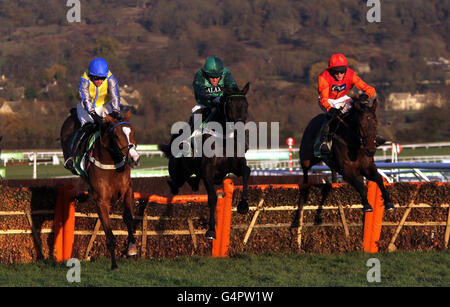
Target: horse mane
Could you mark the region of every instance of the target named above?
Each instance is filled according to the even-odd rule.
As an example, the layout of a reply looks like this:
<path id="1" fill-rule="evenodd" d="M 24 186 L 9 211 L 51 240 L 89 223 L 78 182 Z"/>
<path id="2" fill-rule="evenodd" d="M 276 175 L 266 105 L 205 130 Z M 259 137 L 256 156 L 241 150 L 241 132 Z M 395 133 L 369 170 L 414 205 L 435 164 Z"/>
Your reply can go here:
<path id="1" fill-rule="evenodd" d="M 366 112 L 370 112 L 374 114 L 375 116 L 376 106 L 377 102 L 376 99 L 372 102 L 366 101 L 362 101 L 356 98 L 353 102 L 353 106 L 349 112 L 348 114 L 349 115 L 344 117 L 344 120 L 350 125 L 355 124 L 352 121 L 355 117 L 356 116 L 362 113 Z"/>

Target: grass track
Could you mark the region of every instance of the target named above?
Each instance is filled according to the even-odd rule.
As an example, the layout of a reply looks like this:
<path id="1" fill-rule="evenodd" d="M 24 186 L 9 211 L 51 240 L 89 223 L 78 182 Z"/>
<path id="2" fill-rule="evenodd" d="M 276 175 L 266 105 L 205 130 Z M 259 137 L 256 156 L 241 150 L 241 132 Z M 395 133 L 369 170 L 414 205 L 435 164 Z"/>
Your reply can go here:
<path id="1" fill-rule="evenodd" d="M 385 254 L 370 254 L 355 252 L 345 254 L 321 255 L 302 254 L 292 255 L 279 254 L 255 255 L 246 254 L 226 259 L 218 259 L 207 257 L 185 257 L 173 259 L 149 260 L 119 259 L 119 271 L 112 272 L 109 270 L 110 262 L 108 258 L 99 258 L 93 261 L 81 263 L 81 283 L 67 283 L 66 276 L 69 268 L 62 264 L 46 261 L 29 264 L 0 265 L 0 286 L 13 287 L 22 286 L 37 287 L 75 287 L 109 286 L 144 287 L 259 287 L 343 286 L 347 287 L 351 286 L 362 287 L 366 286 L 399 287 L 426 286 L 450 286 L 450 250 L 436 252 L 397 252 Z M 367 281 L 366 274 L 371 267 L 365 266 L 369 258 L 379 258 L 381 265 L 381 283 L 371 283 Z"/>

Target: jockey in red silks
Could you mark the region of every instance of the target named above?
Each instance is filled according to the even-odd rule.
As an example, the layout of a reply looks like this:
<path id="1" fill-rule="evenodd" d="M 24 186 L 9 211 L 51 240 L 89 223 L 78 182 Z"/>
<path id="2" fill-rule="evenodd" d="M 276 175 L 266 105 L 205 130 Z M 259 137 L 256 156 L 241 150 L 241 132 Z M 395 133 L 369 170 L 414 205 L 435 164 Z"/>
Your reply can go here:
<path id="1" fill-rule="evenodd" d="M 333 54 L 330 58 L 328 68 L 321 73 L 318 77 L 319 107 L 327 113 L 328 117 L 321 130 L 320 141 L 320 155 L 326 155 L 331 153 L 331 142 L 332 134 L 330 134 L 330 125 L 337 116 L 345 114 L 351 109 L 353 100 L 346 94 L 355 86 L 365 93 L 359 96 L 363 100 L 368 100 L 372 98 L 376 95 L 375 89 L 367 84 L 357 75 L 355 71 L 348 67 L 348 62 L 344 55 L 340 54 Z M 383 144 L 383 140 L 379 136 L 379 142 Z"/>

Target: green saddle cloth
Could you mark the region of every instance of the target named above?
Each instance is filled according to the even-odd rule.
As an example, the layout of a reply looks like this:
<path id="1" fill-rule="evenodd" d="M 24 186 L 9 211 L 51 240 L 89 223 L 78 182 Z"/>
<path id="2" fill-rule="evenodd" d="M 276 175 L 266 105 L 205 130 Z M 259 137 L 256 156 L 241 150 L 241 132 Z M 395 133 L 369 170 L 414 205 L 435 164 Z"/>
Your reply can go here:
<path id="1" fill-rule="evenodd" d="M 89 157 L 92 153 L 93 146 L 95 142 L 99 137 L 100 135 L 100 131 L 97 131 L 89 137 L 90 138 L 86 141 L 86 146 L 84 150 L 80 150 L 78 154 L 74 157 L 74 168 L 77 173 L 79 176 L 87 178 L 88 176 L 87 171 L 87 167 L 89 159 Z"/>

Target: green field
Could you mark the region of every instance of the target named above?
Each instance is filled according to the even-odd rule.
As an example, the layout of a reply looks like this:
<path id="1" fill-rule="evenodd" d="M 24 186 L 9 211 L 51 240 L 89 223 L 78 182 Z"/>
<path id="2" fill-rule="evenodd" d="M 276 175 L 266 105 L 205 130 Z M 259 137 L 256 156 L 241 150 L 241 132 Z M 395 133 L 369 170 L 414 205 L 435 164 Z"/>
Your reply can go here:
<path id="1" fill-rule="evenodd" d="M 56 177 L 71 176 L 72 174 L 61 165 L 37 165 L 37 178 L 47 178 Z M 10 166 L 6 167 L 6 179 L 28 179 L 32 178 L 33 174 L 33 165 L 24 165 L 22 166 Z M 135 169 L 140 169 L 163 166 L 167 166 L 168 161 L 165 157 L 153 156 L 146 157 L 145 155 L 141 157 L 140 165 Z"/>
<path id="2" fill-rule="evenodd" d="M 427 149 L 423 148 L 413 149 L 404 149 L 399 156 L 399 158 L 405 157 L 435 155 L 437 156 L 450 155 L 450 147 L 434 148 Z M 68 176 L 72 174 L 68 171 L 61 165 L 37 165 L 37 178 L 46 178 Z M 33 177 L 33 165 L 25 165 L 23 166 L 10 166 L 6 167 L 6 179 L 28 179 Z M 136 169 L 142 169 L 156 167 L 167 166 L 168 161 L 165 157 L 155 156 L 142 156 L 140 164 Z M 296 152 L 293 156 L 293 160 L 298 160 L 300 155 Z M 386 151 L 386 158 L 390 159 L 391 155 L 391 151 Z M 383 156 L 383 151 L 379 149 L 376 155 L 379 156 Z"/>
<path id="3" fill-rule="evenodd" d="M 31 264 L 0 265 L 0 286 L 13 287 L 29 286 L 34 287 L 44 286 L 81 287 L 101 286 L 154 287 L 272 287 L 336 286 L 355 287 L 378 286 L 387 287 L 450 286 L 450 250 L 435 252 L 397 252 L 382 254 L 370 254 L 359 252 L 325 255 L 298 254 L 294 255 L 278 254 L 257 255 L 243 254 L 232 258 L 190 257 L 157 260 L 153 259 L 140 260 L 122 259 L 118 261 L 119 271 L 109 271 L 110 263 L 109 258 L 101 258 L 88 262 L 81 262 L 80 282 L 69 283 L 66 278 L 69 268 L 64 264 L 59 264 L 49 261 L 43 261 Z M 366 264 L 370 258 L 377 258 L 380 262 L 380 282 L 367 282 L 368 271 L 373 267 Z"/>
<path id="4" fill-rule="evenodd" d="M 429 149 L 423 148 L 412 149 L 410 148 L 402 149 L 401 153 L 397 156 L 400 158 L 402 157 L 419 156 L 435 156 L 450 155 L 450 147 L 443 147 L 441 148 L 437 147 L 433 147 L 431 148 L 427 148 Z M 383 151 L 379 149 L 378 150 L 376 154 L 378 156 L 383 155 Z M 387 155 L 389 159 L 391 155 L 391 150 L 387 150 L 389 151 L 386 151 L 386 156 Z"/>

